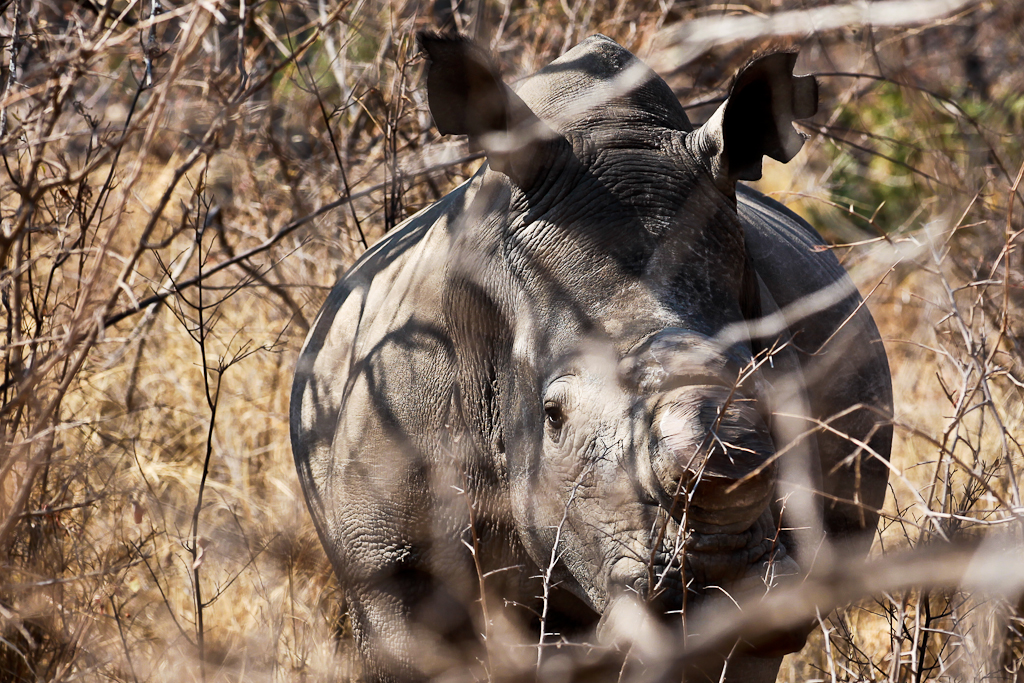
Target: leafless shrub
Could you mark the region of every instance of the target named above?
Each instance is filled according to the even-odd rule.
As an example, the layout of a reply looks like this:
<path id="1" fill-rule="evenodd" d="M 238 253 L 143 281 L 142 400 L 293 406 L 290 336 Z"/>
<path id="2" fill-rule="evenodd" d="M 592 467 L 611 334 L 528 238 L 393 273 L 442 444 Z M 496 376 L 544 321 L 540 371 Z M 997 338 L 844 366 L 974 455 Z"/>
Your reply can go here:
<path id="1" fill-rule="evenodd" d="M 865 293 L 887 341 L 898 400 L 891 489 L 874 555 L 905 551 L 848 573 L 835 564 L 807 584 L 821 595 L 816 616 L 779 598 L 719 627 L 720 637 L 754 637 L 771 619 L 818 617 L 821 627 L 802 652 L 787 658 L 780 680 L 1020 680 L 1024 649 L 1020 587 L 1024 400 L 1024 265 L 1020 251 L 1024 195 L 1021 9 L 1012 3 L 876 3 L 875 10 L 928 7 L 917 17 L 876 28 L 820 3 L 761 2 L 742 7 L 670 2 L 455 3 L 369 0 L 334 3 L 0 2 L 0 309 L 3 356 L 0 404 L 0 680 L 151 679 L 358 678 L 344 606 L 298 492 L 287 442 L 288 389 L 295 356 L 312 318 L 336 276 L 384 233 L 467 177 L 477 156 L 432 131 L 420 83 L 421 67 L 412 38 L 415 29 L 451 25 L 490 45 L 510 77 L 525 76 L 592 32 L 604 32 L 658 66 L 699 121 L 735 69 L 756 50 L 783 41 L 802 46 L 805 69 L 821 73 L 823 104 L 798 163 L 770 168 L 760 188 L 794 205 L 831 239 Z M 522 648 L 573 649 L 542 629 L 539 644 L 494 623 L 490 667 L 509 666 L 509 679 L 536 671 L 514 668 Z M 780 9 L 837 20 L 815 34 L 779 23 Z M 567 660 L 581 678 L 607 660 L 548 659 L 543 676 L 564 675 Z M 700 657 L 697 641 L 681 657 Z M 659 650 L 667 667 L 678 653 Z M 718 35 L 693 33 L 713 23 Z"/>

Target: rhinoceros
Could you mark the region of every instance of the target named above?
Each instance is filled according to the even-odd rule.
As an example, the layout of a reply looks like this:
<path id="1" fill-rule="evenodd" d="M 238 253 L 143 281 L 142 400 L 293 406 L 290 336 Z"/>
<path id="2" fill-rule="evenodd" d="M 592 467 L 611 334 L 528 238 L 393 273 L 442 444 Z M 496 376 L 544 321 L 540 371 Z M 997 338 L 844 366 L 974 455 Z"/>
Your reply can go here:
<path id="1" fill-rule="evenodd" d="M 550 644 L 598 639 L 611 606 L 624 597 L 670 628 L 727 594 L 739 602 L 807 569 L 830 548 L 866 553 L 886 490 L 892 403 L 890 373 L 878 330 L 847 274 L 812 227 L 785 207 L 738 182 L 760 179 L 764 155 L 787 163 L 804 143 L 792 122 L 817 112 L 817 86 L 813 76 L 793 76 L 794 52 L 775 52 L 754 60 L 736 75 L 727 98 L 706 123 L 694 129 L 671 88 L 631 53 L 603 35 L 589 38 L 514 88 L 506 86 L 489 54 L 460 36 L 422 33 L 429 109 L 440 134 L 465 135 L 487 160 L 470 180 L 403 223 L 365 253 L 333 289 L 316 319 L 299 357 L 291 398 L 291 441 L 300 482 L 317 531 L 344 593 L 368 680 L 403 681 L 479 673 L 502 636 L 519 643 L 502 662 L 542 662 Z M 734 648 L 732 659 L 685 677 L 753 681 L 774 681 L 782 654 L 801 648 L 809 629 Z"/>

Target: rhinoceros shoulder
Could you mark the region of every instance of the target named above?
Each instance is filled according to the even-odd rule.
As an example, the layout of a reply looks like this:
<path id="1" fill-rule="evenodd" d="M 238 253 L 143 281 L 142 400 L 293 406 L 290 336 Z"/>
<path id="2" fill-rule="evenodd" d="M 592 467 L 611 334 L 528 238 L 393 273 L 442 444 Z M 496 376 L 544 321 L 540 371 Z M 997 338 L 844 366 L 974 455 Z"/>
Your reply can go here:
<path id="1" fill-rule="evenodd" d="M 360 450 L 339 445 L 339 439 L 359 439 L 378 432 L 415 432 L 421 423 L 436 419 L 433 406 L 414 399 L 407 388 L 427 381 L 424 374 L 438 374 L 437 384 L 443 383 L 445 334 L 439 300 L 446 269 L 449 218 L 465 191 L 465 184 L 435 204 L 408 219 L 368 250 L 334 287 L 314 321 L 297 362 L 290 407 L 291 439 L 295 461 L 315 519 L 324 513 L 319 502 L 346 464 Z"/>

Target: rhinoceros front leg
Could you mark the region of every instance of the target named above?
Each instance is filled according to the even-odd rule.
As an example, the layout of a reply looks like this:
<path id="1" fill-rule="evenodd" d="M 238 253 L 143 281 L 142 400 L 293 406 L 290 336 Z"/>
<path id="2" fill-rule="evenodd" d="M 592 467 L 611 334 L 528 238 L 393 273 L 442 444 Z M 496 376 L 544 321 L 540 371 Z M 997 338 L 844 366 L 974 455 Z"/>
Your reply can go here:
<path id="1" fill-rule="evenodd" d="M 477 606 L 473 564 L 459 533 L 464 527 L 466 507 L 453 487 L 439 484 L 437 469 L 409 444 L 388 443 L 394 448 L 378 449 L 339 464 L 340 473 L 326 493 L 338 503 L 326 520 L 323 534 L 334 541 L 326 544 L 349 605 L 354 635 L 366 668 L 367 680 L 399 682 L 427 680 L 453 668 L 466 669 L 477 665 Z"/>
<path id="2" fill-rule="evenodd" d="M 353 630 L 369 681 L 393 682 L 424 681 L 457 671 L 469 680 L 487 680 L 497 673 L 522 670 L 519 652 L 497 648 L 500 661 L 493 661 L 494 651 L 488 652 L 489 639 L 508 646 L 503 637 L 523 635 L 528 628 L 532 612 L 527 605 L 538 592 L 536 567 L 531 565 L 511 538 L 508 522 L 495 518 L 484 495 L 471 500 L 465 490 L 482 486 L 439 484 L 434 476 L 433 496 L 410 506 L 419 510 L 420 519 L 411 518 L 412 511 L 390 506 L 391 517 L 383 523 L 366 520 L 358 525 L 377 532 L 378 541 L 363 545 L 364 557 L 354 561 L 351 551 L 361 545 L 354 539 L 345 546 L 351 553 L 335 565 L 350 605 Z M 566 597 L 560 595 L 554 606 L 562 607 Z M 485 611 L 481 593 L 488 602 L 489 612 Z M 370 545 L 378 546 L 374 552 L 364 553 Z M 563 632 L 572 632 L 567 623 Z M 379 533 L 390 525 L 386 534 Z M 516 661 L 505 661 L 511 655 Z"/>
<path id="3" fill-rule="evenodd" d="M 380 571 L 363 584 L 349 588 L 347 595 L 351 608 L 353 632 L 365 666 L 365 680 L 397 683 L 428 680 L 455 668 L 472 668 L 479 665 L 473 618 L 463 595 L 455 595 L 445 583 L 420 568 L 397 563 Z"/>

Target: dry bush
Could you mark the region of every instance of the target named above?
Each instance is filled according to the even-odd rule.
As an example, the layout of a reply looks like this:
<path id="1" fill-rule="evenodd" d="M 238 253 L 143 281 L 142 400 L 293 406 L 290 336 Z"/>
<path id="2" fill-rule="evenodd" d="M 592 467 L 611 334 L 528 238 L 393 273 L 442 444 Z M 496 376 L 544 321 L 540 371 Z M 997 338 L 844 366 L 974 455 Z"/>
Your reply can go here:
<path id="1" fill-rule="evenodd" d="M 975 3 L 912 25 L 869 28 L 855 22 L 810 35 L 754 35 L 698 43 L 675 28 L 696 17 L 715 19 L 806 9 L 807 3 L 763 2 L 744 8 L 700 2 L 519 2 L 427 3 L 356 0 L 335 4 L 48 2 L 0 1 L 3 64 L 0 73 L 0 329 L 4 353 L 0 415 L 0 680 L 350 679 L 357 676 L 343 604 L 298 492 L 288 442 L 288 394 L 294 358 L 315 312 L 339 273 L 385 232 L 468 176 L 476 164 L 465 146 L 431 131 L 413 32 L 447 22 L 492 47 L 510 79 L 526 75 L 591 33 L 603 32 L 659 66 L 698 121 L 752 51 L 780 43 L 801 45 L 803 70 L 821 73 L 822 105 L 804 153 L 787 167 L 771 166 L 761 188 L 798 207 L 837 247 L 864 292 L 887 340 L 895 383 L 897 436 L 889 496 L 876 553 L 973 538 L 1024 566 L 1020 549 L 1024 344 L 1021 239 L 1024 91 L 1022 10 L 1011 3 Z M 821 631 L 785 664 L 780 680 L 1019 680 L 1024 646 L 1019 598 L 997 574 L 979 593 L 943 583 L 893 587 L 823 617 Z M 687 46 L 688 63 L 671 62 L 668 45 Z"/>

